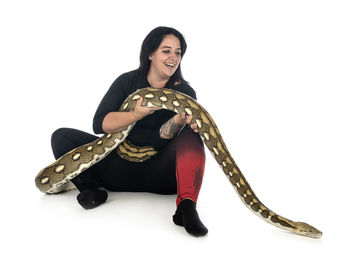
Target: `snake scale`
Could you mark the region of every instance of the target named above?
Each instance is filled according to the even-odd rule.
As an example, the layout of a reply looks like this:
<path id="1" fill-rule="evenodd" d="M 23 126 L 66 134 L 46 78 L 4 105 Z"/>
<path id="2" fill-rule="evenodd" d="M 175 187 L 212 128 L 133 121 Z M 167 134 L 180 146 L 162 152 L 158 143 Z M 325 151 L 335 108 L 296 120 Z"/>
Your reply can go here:
<path id="1" fill-rule="evenodd" d="M 279 215 L 267 208 L 258 198 L 255 194 L 235 162 L 227 148 L 214 121 L 208 113 L 197 101 L 186 95 L 179 92 L 168 89 L 159 89 L 149 88 L 140 89 L 128 96 L 121 106 L 119 111 L 133 111 L 137 101 L 141 96 L 143 99 L 142 106 L 153 107 L 161 107 L 179 113 L 185 113 L 193 116 L 192 122 L 197 124 L 199 134 L 205 144 L 235 189 L 239 197 L 248 209 L 267 222 L 282 229 L 290 231 L 297 234 L 315 238 L 320 238 L 323 233 L 306 223 L 300 222 L 295 222 Z M 35 179 L 35 182 L 40 191 L 47 193 L 56 193 L 73 188 L 70 180 L 94 164 L 101 160 L 114 149 L 122 145 L 128 147 L 132 147 L 122 143 L 128 135 L 134 124 L 131 124 L 125 129 L 115 133 L 107 134 L 90 143 L 78 147 L 67 153 L 50 165 L 39 172 Z M 146 159 L 142 159 L 143 155 L 141 147 L 139 156 L 136 151 L 130 158 L 141 158 L 137 161 L 143 161 L 152 156 L 145 154 Z M 150 152 L 146 148 L 143 152 Z M 151 151 L 151 155 L 156 153 Z"/>

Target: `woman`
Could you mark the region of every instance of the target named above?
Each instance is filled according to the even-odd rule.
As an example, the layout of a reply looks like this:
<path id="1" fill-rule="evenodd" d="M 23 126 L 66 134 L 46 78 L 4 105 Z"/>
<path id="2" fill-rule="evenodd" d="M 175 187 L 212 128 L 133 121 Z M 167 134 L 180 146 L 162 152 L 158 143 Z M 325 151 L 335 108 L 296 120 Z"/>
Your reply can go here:
<path id="1" fill-rule="evenodd" d="M 102 100 L 94 116 L 93 129 L 96 134 L 110 133 L 119 131 L 131 124 L 136 122 L 127 139 L 131 144 L 139 146 L 151 146 L 159 152 L 149 160 L 142 162 L 134 162 L 123 159 L 116 152 L 112 152 L 104 159 L 76 177 L 72 181 L 80 192 L 77 198 L 80 205 L 86 209 L 94 208 L 107 201 L 107 192 L 99 188 L 104 188 L 110 191 L 139 191 L 163 194 L 170 194 L 177 193 L 176 205 L 177 209 L 173 217 L 174 224 L 184 226 L 187 232 L 194 236 L 201 236 L 206 235 L 208 231 L 199 218 L 196 208 L 196 204 L 203 177 L 205 162 L 205 156 L 203 144 L 198 134 L 196 124 L 185 126 L 191 122 L 192 115 L 188 117 L 160 108 L 141 107 L 142 98 L 139 99 L 133 112 L 117 112 L 125 98 L 138 89 L 148 87 L 173 89 L 196 98 L 195 92 L 182 77 L 180 64 L 187 47 L 184 37 L 176 29 L 165 27 L 157 27 L 148 34 L 142 43 L 140 58 L 140 67 L 136 70 L 122 74 L 114 82 Z M 52 148 L 56 159 L 72 149 L 97 139 L 96 136 L 78 130 L 67 128 L 60 128 L 52 134 Z"/>

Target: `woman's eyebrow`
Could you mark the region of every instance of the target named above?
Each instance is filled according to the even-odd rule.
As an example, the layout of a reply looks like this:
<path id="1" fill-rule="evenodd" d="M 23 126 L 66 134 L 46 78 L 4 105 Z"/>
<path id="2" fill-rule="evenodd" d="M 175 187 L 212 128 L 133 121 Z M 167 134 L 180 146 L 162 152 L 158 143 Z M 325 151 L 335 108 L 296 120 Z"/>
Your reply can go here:
<path id="1" fill-rule="evenodd" d="M 161 47 L 161 49 L 166 48 L 172 48 L 169 46 L 165 46 Z M 181 48 L 177 48 L 176 50 L 180 50 L 181 52 Z"/>

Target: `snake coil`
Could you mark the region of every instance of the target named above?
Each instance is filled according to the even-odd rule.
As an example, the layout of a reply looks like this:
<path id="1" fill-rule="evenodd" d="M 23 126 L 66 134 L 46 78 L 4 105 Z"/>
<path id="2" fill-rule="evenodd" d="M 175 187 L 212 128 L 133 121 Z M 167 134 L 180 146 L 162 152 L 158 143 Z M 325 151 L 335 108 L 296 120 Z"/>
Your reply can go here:
<path id="1" fill-rule="evenodd" d="M 250 210 L 265 221 L 275 226 L 292 232 L 297 234 L 315 238 L 320 238 L 323 233 L 306 223 L 293 221 L 283 217 L 275 213 L 266 207 L 257 197 L 230 154 L 225 144 L 215 123 L 209 114 L 197 101 L 186 95 L 179 92 L 168 89 L 145 88 L 136 91 L 127 98 L 120 107 L 119 111 L 129 112 L 134 110 L 137 101 L 141 96 L 143 99 L 142 106 L 153 107 L 161 107 L 179 113 L 185 113 L 193 116 L 192 122 L 197 124 L 199 134 L 205 144 L 235 189 L 239 197 L 247 207 Z M 133 123 L 125 129 L 115 133 L 107 134 L 90 143 L 78 147 L 67 153 L 39 172 L 35 179 L 36 186 L 44 193 L 56 193 L 75 188 L 70 181 L 70 180 L 102 159 L 113 150 L 119 146 L 118 151 L 120 155 L 122 151 L 125 158 L 134 159 L 134 161 L 144 161 L 158 152 L 151 149 L 136 148 L 136 150 L 125 150 L 128 146 L 125 140 L 134 125 Z"/>

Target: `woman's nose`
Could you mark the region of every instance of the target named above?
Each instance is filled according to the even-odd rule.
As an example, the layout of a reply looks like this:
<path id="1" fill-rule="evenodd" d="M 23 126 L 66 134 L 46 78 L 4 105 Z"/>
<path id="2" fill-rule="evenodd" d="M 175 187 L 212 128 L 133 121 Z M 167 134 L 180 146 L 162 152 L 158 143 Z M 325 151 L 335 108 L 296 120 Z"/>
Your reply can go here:
<path id="1" fill-rule="evenodd" d="M 173 59 L 175 60 L 178 59 L 179 56 L 174 52 L 171 52 L 170 56 L 172 60 Z"/>

